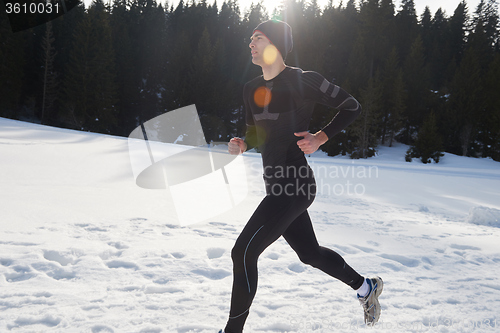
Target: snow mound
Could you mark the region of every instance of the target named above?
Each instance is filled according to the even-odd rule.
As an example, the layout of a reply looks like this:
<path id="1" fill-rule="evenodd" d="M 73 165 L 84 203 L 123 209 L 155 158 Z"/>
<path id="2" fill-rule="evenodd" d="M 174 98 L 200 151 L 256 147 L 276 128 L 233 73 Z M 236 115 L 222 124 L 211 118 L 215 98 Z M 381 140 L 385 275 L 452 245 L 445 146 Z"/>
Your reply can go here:
<path id="1" fill-rule="evenodd" d="M 474 207 L 470 209 L 468 217 L 467 222 L 479 225 L 483 225 L 495 227 L 500 227 L 500 210 L 495 209 L 481 206 L 477 206 L 479 207 Z"/>

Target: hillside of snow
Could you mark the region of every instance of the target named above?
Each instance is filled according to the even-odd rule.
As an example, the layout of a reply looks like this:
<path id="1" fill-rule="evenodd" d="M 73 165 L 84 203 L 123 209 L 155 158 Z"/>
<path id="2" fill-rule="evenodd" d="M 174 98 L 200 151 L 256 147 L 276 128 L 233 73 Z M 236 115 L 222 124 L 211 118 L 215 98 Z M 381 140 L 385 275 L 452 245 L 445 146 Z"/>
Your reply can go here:
<path id="1" fill-rule="evenodd" d="M 245 153 L 243 157 L 248 185 L 248 195 L 241 203 L 222 214 L 196 224 L 181 225 L 172 212 L 172 194 L 165 190 L 149 190 L 138 187 L 132 170 L 127 139 L 48 127 L 0 118 L 0 332 L 123 332 L 214 333 L 225 326 L 228 314 L 232 279 L 231 249 L 240 231 L 264 195 L 259 154 Z M 380 275 L 386 282 L 380 300 L 382 311 L 380 322 L 369 332 L 499 332 L 500 321 L 500 163 L 487 159 L 476 159 L 446 154 L 437 165 L 403 161 L 407 146 L 399 145 L 391 148 L 381 146 L 376 157 L 365 160 L 353 160 L 316 153 L 308 159 L 316 174 L 319 194 L 309 210 L 320 244 L 338 252 L 362 275 Z M 362 310 L 352 290 L 318 270 L 302 264 L 284 240 L 280 239 L 264 252 L 259 261 L 259 287 L 244 332 L 350 332 L 364 330 Z M 193 210 L 203 208 L 203 202 L 192 201 Z"/>

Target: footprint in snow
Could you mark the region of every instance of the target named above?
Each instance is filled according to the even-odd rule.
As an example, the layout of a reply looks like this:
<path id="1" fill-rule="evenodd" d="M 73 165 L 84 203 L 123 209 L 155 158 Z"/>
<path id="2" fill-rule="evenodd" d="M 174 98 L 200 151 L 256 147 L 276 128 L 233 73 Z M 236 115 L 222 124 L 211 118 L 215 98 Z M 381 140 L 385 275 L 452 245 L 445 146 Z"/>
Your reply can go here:
<path id="1" fill-rule="evenodd" d="M 415 310 L 421 310 L 422 308 L 422 306 L 414 304 L 408 304 L 404 307 L 407 308 Z"/>
<path id="2" fill-rule="evenodd" d="M 170 254 L 172 255 L 172 256 L 177 259 L 181 259 L 181 258 L 185 257 L 185 254 L 179 252 L 175 252 Z"/>
<path id="3" fill-rule="evenodd" d="M 402 270 L 402 267 L 400 265 L 398 266 L 394 264 L 390 263 L 381 263 L 381 266 L 386 267 L 396 272 L 398 272 Z"/>
<path id="4" fill-rule="evenodd" d="M 37 246 L 40 244 L 28 242 L 22 242 L 4 241 L 0 241 L 0 244 L 8 245 L 19 246 Z"/>
<path id="5" fill-rule="evenodd" d="M 481 248 L 473 246 L 464 245 L 456 244 L 451 244 L 450 247 L 454 249 L 463 250 L 475 250 L 480 251 L 481 249 Z"/>
<path id="6" fill-rule="evenodd" d="M 358 251 L 347 246 L 337 245 L 335 245 L 335 247 L 348 254 L 354 254 L 358 253 Z"/>
<path id="7" fill-rule="evenodd" d="M 42 251 L 44 252 L 43 256 L 46 260 L 53 261 L 58 263 L 62 266 L 66 266 L 70 264 L 75 264 L 75 263 L 74 259 L 69 257 L 70 256 L 65 256 L 60 253 L 56 251 L 46 250 Z"/>
<path id="8" fill-rule="evenodd" d="M 117 250 L 121 250 L 128 249 L 129 247 L 128 245 L 122 242 L 118 241 L 119 242 L 109 242 L 108 245 L 109 245 L 117 249 Z"/>
<path id="9" fill-rule="evenodd" d="M 446 299 L 446 303 L 453 305 L 456 305 L 462 303 L 458 300 L 456 299 L 449 297 L 451 298 Z"/>
<path id="10" fill-rule="evenodd" d="M 109 230 L 107 229 L 101 228 L 97 226 L 89 224 L 76 224 L 76 226 L 84 228 L 86 231 L 91 232 L 106 232 Z"/>
<path id="11" fill-rule="evenodd" d="M 365 247 L 357 245 L 350 245 L 366 253 L 372 253 L 377 251 L 377 250 L 370 248 Z"/>
<path id="12" fill-rule="evenodd" d="M 52 262 L 41 262 L 32 264 L 32 267 L 37 270 L 44 273 L 48 276 L 56 280 L 71 279 L 75 278 L 76 274 L 75 272 L 62 267 Z"/>
<path id="13" fill-rule="evenodd" d="M 158 286 L 152 285 L 154 286 L 147 286 L 144 291 L 145 294 L 161 294 L 168 293 L 172 294 L 173 293 L 180 293 L 184 292 L 184 291 L 178 288 L 172 287 L 162 286 Z"/>
<path id="14" fill-rule="evenodd" d="M 138 222 L 147 221 L 147 219 L 145 218 L 131 218 L 130 221 L 133 222 Z"/>
<path id="15" fill-rule="evenodd" d="M 420 262 L 419 260 L 413 259 L 403 256 L 399 255 L 387 254 L 380 254 L 379 256 L 385 259 L 395 261 L 407 267 L 415 267 L 419 266 Z"/>
<path id="16" fill-rule="evenodd" d="M 279 259 L 279 255 L 276 253 L 272 252 L 273 253 L 269 253 L 267 256 L 267 258 L 268 258 L 272 260 L 277 260 Z"/>
<path id="17" fill-rule="evenodd" d="M 301 273 L 305 271 L 305 267 L 302 264 L 298 263 L 293 263 L 288 266 L 288 269 L 292 271 L 297 273 Z"/>
<path id="18" fill-rule="evenodd" d="M 500 285 L 484 284 L 480 284 L 481 286 L 493 289 L 499 291 L 500 291 Z"/>
<path id="19" fill-rule="evenodd" d="M 44 315 L 46 316 L 40 318 L 32 317 L 21 317 L 17 318 L 14 322 L 14 324 L 10 324 L 6 326 L 10 330 L 24 326 L 35 325 L 44 325 L 48 327 L 54 327 L 58 325 L 62 320 L 61 318 L 55 317 L 49 314 L 50 315 Z"/>
<path id="20" fill-rule="evenodd" d="M 91 330 L 92 333 L 114 333 L 114 330 L 111 328 L 107 326 L 103 325 L 96 325 L 92 327 Z"/>
<path id="21" fill-rule="evenodd" d="M 4 275 L 6 279 L 7 282 L 19 282 L 27 280 L 32 278 L 36 276 L 33 274 L 31 268 L 27 266 L 17 265 L 11 268 L 15 271 L 11 273 L 5 273 Z"/>
<path id="22" fill-rule="evenodd" d="M 192 271 L 193 273 L 201 275 L 206 277 L 212 280 L 219 280 L 231 275 L 232 274 L 228 271 L 221 269 L 213 269 L 207 268 L 209 269 L 197 269 Z"/>
<path id="23" fill-rule="evenodd" d="M 136 270 L 139 268 L 135 263 L 131 262 L 124 261 L 118 260 L 113 260 L 105 264 L 109 267 L 108 268 L 116 269 L 119 268 L 132 269 Z"/>
<path id="24" fill-rule="evenodd" d="M 118 251 L 114 252 L 110 250 L 104 252 L 100 254 L 99 253 L 99 257 L 103 260 L 107 260 L 115 257 L 119 257 L 122 255 L 123 251 Z"/>
<path id="25" fill-rule="evenodd" d="M 427 257 L 423 257 L 421 258 L 422 262 L 423 262 L 429 265 L 434 265 L 433 261 Z"/>
<path id="26" fill-rule="evenodd" d="M 225 249 L 221 248 L 211 248 L 207 249 L 207 255 L 209 259 L 214 259 L 222 257 L 222 256 L 225 252 Z"/>
<path id="27" fill-rule="evenodd" d="M 227 226 L 229 225 L 227 223 L 219 222 L 210 222 L 209 224 L 217 227 L 221 227 L 219 229 L 232 232 L 237 231 L 237 229 L 231 226 Z"/>
<path id="28" fill-rule="evenodd" d="M 209 222 L 208 224 L 216 226 L 226 226 L 227 224 L 228 223 L 218 222 Z"/>
<path id="29" fill-rule="evenodd" d="M 138 332 L 141 333 L 159 333 L 163 331 L 161 328 L 155 327 L 149 327 L 142 329 Z"/>
<path id="30" fill-rule="evenodd" d="M 0 258 L 0 265 L 7 267 L 11 265 L 12 265 L 13 261 L 13 260 L 6 258 Z"/>

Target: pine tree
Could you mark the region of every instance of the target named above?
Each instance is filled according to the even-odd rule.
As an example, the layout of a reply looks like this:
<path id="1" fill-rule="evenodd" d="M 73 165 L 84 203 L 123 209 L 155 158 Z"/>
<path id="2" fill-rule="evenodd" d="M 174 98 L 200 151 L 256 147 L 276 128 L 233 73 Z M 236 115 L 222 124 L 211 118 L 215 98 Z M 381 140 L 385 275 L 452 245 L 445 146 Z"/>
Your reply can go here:
<path id="1" fill-rule="evenodd" d="M 485 128 L 488 121 L 489 113 L 487 100 L 489 99 L 486 78 L 488 71 L 493 60 L 495 50 L 493 41 L 496 34 L 491 27 L 497 25 L 498 19 L 498 14 L 490 9 L 492 1 L 487 5 L 485 1 L 481 1 L 476 10 L 473 20 L 473 30 L 468 36 L 466 52 L 454 78 L 450 99 L 450 108 L 456 113 L 456 117 L 450 120 L 453 125 L 447 138 L 451 149 L 464 155 L 481 156 L 484 148 L 488 146 L 484 141 L 488 141 Z M 453 144 L 459 141 L 459 146 Z"/>
<path id="2" fill-rule="evenodd" d="M 115 97 L 116 91 L 114 59 L 114 53 L 112 47 L 111 32 L 108 14 L 102 0 L 94 0 L 85 17 L 80 23 L 75 31 L 73 47 L 70 53 L 70 61 L 67 67 L 65 79 L 65 102 L 67 114 L 67 121 L 71 123 L 73 127 L 84 130 L 108 133 L 112 132 L 116 124 L 116 101 Z"/>
<path id="3" fill-rule="evenodd" d="M 466 38 L 466 34 L 468 29 L 467 25 L 468 19 L 468 11 L 467 6 L 465 1 L 462 1 L 457 7 L 454 12 L 453 16 L 449 19 L 449 35 L 448 40 L 449 40 L 452 57 L 454 57 L 456 63 L 460 63 L 465 50 Z"/>
<path id="4" fill-rule="evenodd" d="M 145 121 L 155 117 L 165 111 L 163 100 L 166 98 L 165 93 L 166 66 L 165 62 L 167 53 L 166 48 L 166 33 L 165 14 L 162 7 L 157 5 L 156 0 L 141 0 L 134 8 L 137 27 L 135 39 L 136 47 L 134 50 L 136 54 L 136 86 L 139 87 L 138 106 L 138 112 L 141 120 Z"/>
<path id="5" fill-rule="evenodd" d="M 431 24 L 431 35 L 432 33 L 430 49 L 426 49 L 426 59 L 428 63 L 430 78 L 430 88 L 436 91 L 441 89 L 446 83 L 446 69 L 452 57 L 448 37 L 448 21 L 445 17 L 441 9 L 438 9 L 433 18 Z"/>
<path id="6" fill-rule="evenodd" d="M 478 112 L 484 109 L 483 84 L 479 55 L 474 49 L 469 48 L 466 52 L 452 83 L 450 93 L 448 120 L 448 138 L 447 147 L 454 153 L 460 153 L 464 156 L 470 155 L 470 148 L 477 130 Z"/>
<path id="7" fill-rule="evenodd" d="M 366 158 L 374 156 L 377 144 L 379 131 L 378 127 L 380 114 L 382 91 L 378 73 L 374 77 L 369 79 L 367 87 L 362 90 L 360 99 L 363 106 L 363 112 L 359 118 L 352 126 L 358 137 L 356 147 L 351 155 L 351 158 Z"/>
<path id="8" fill-rule="evenodd" d="M 396 49 L 394 47 L 387 59 L 384 67 L 382 85 L 382 115 L 381 119 L 382 132 L 381 136 L 383 145 L 385 142 L 386 136 L 389 136 L 389 145 L 391 147 L 396 134 L 402 129 L 402 118 L 405 107 L 405 93 L 403 77 L 403 73 L 399 65 L 398 57 Z"/>
<path id="9" fill-rule="evenodd" d="M 420 22 L 420 29 L 423 42 L 426 51 L 430 51 L 432 46 L 432 16 L 430 10 L 428 6 L 426 6 L 422 15 Z"/>
<path id="10" fill-rule="evenodd" d="M 420 158 L 424 164 L 430 163 L 432 158 L 437 164 L 443 155 L 442 153 L 442 142 L 438 131 L 436 117 L 434 112 L 431 112 L 424 122 L 418 133 L 418 137 L 414 145 L 411 146 L 406 155 L 406 161 L 411 162 L 412 158 Z"/>
<path id="11" fill-rule="evenodd" d="M 189 90 L 192 103 L 196 104 L 202 126 L 204 129 L 205 137 L 208 141 L 212 140 L 217 141 L 218 134 L 223 130 L 218 126 L 220 125 L 219 118 L 213 114 L 213 102 L 217 95 L 216 88 L 213 83 L 216 77 L 215 66 L 215 54 L 216 48 L 213 46 L 207 27 L 203 32 L 199 40 L 197 49 L 193 56 L 193 61 L 191 62 L 188 76 L 189 84 Z"/>
<path id="12" fill-rule="evenodd" d="M 14 118 L 18 118 L 20 103 L 20 98 L 22 91 L 22 86 L 24 74 L 25 53 L 23 47 L 25 42 L 24 33 L 22 32 L 14 34 L 11 29 L 8 18 L 4 12 L 0 16 L 0 105 L 0 115 L 5 117 Z"/>
<path id="13" fill-rule="evenodd" d="M 387 31 L 386 28 L 390 21 L 385 20 L 385 15 L 379 7 L 379 0 L 368 0 L 362 3 L 359 16 L 361 21 L 360 34 L 365 42 L 365 49 L 368 62 L 368 71 L 369 69 L 368 77 L 372 78 L 376 70 L 381 67 L 386 55 L 385 54 L 386 46 L 388 43 L 388 37 L 382 33 Z"/>
<path id="14" fill-rule="evenodd" d="M 423 123 L 423 119 L 427 113 L 427 105 L 429 97 L 429 76 L 425 64 L 423 44 L 421 37 L 417 36 L 411 47 L 410 53 L 406 59 L 403 67 L 405 86 L 408 92 L 406 95 L 406 111 L 405 116 L 406 120 L 405 129 L 400 138 L 402 142 L 407 144 L 411 143 L 413 135 Z"/>
<path id="15" fill-rule="evenodd" d="M 406 107 L 404 102 L 406 95 L 404 87 L 403 73 L 401 69 L 398 69 L 396 77 L 393 86 L 393 94 L 390 100 L 391 111 L 389 120 L 388 124 L 389 134 L 389 147 L 392 147 L 393 142 L 396 136 L 402 128 L 403 122 L 403 115 Z"/>
<path id="16" fill-rule="evenodd" d="M 334 8 L 333 5 L 325 9 L 321 18 L 321 28 L 327 32 L 324 43 L 325 47 L 325 51 L 323 61 L 323 67 L 321 72 L 325 77 L 334 78 L 338 84 L 342 84 L 350 75 L 347 67 L 351 57 L 351 53 L 359 33 L 359 14 L 352 0 L 347 3 L 346 8 Z"/>
<path id="17" fill-rule="evenodd" d="M 43 65 L 42 67 L 44 72 L 43 79 L 43 93 L 41 117 L 41 123 L 44 124 L 53 122 L 53 109 L 54 103 L 57 97 L 57 87 L 58 83 L 57 78 L 57 74 L 54 70 L 54 62 L 56 54 L 53 44 L 55 39 L 54 39 L 52 31 L 52 23 L 50 20 L 46 25 L 46 32 L 42 41 L 43 57 Z"/>
<path id="18" fill-rule="evenodd" d="M 479 26 L 481 27 L 485 36 L 487 40 L 487 43 L 490 48 L 494 47 L 496 43 L 500 33 L 499 28 L 499 22 L 498 5 L 497 0 L 481 0 L 476 9 L 475 14 L 473 18 L 473 25 L 475 26 L 476 32 Z"/>
<path id="19" fill-rule="evenodd" d="M 413 0 L 401 0 L 401 7 L 397 14 L 395 18 L 395 41 L 400 53 L 400 59 L 406 59 L 411 50 L 412 43 L 416 38 L 418 34 L 418 22 L 414 2 Z"/>
<path id="20" fill-rule="evenodd" d="M 495 0 L 481 0 L 476 10 L 472 20 L 473 24 L 473 29 L 468 38 L 467 47 L 474 50 L 477 55 L 477 59 L 481 76 L 482 78 L 486 76 L 491 63 L 493 62 L 495 56 L 496 44 L 499 34 L 499 26 L 498 7 Z"/>
<path id="21" fill-rule="evenodd" d="M 74 41 L 73 39 L 75 31 L 77 27 L 85 17 L 86 13 L 84 5 L 82 1 L 81 3 L 68 12 L 55 20 L 51 21 L 53 29 L 54 41 L 53 45 L 57 56 L 53 64 L 53 69 L 56 74 L 57 72 L 57 97 L 54 102 L 53 111 L 54 117 L 51 123 L 54 126 L 69 127 L 67 126 L 75 127 L 68 120 L 70 119 L 68 110 L 64 104 L 65 96 L 65 91 L 64 84 L 67 73 L 66 69 L 70 60 L 70 53 L 73 47 Z"/>
<path id="22" fill-rule="evenodd" d="M 118 134 L 128 136 L 131 131 L 139 125 L 138 117 L 139 113 L 139 103 L 138 72 L 139 68 L 137 55 L 138 51 L 135 33 L 137 32 L 136 22 L 134 22 L 126 0 L 114 0 L 112 8 L 110 25 L 112 33 L 112 40 L 116 66 L 119 70 L 117 72 L 117 106 L 118 110 L 117 121 Z"/>
<path id="23" fill-rule="evenodd" d="M 302 37 L 299 42 L 300 53 L 302 53 L 300 57 L 303 66 L 309 70 L 323 72 L 323 61 L 327 46 L 326 41 L 328 32 L 321 28 L 320 11 L 316 0 L 314 0 L 306 4 L 302 17 L 303 19 L 302 26 L 297 28 L 301 30 Z M 315 52 L 310 52 L 313 48 Z"/>
<path id="24" fill-rule="evenodd" d="M 367 56 L 364 39 L 362 35 L 359 35 L 355 43 L 350 56 L 349 61 L 347 66 L 349 75 L 343 85 L 347 91 L 348 91 L 353 95 L 358 95 L 363 87 L 364 88 L 370 77 L 370 64 L 369 59 Z"/>
<path id="25" fill-rule="evenodd" d="M 482 145 L 481 150 L 481 157 L 490 157 L 497 161 L 500 161 L 500 94 L 498 93 L 500 90 L 500 53 L 497 53 L 494 59 L 491 63 L 484 79 L 485 99 L 485 112 L 479 121 L 481 130 L 479 133 L 478 138 Z"/>

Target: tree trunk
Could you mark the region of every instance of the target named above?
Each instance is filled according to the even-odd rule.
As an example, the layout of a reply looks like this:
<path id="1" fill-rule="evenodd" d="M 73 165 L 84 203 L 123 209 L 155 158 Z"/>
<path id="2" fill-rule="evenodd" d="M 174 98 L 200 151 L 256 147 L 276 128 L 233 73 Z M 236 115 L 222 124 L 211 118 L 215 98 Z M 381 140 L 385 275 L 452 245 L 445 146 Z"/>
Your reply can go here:
<path id="1" fill-rule="evenodd" d="M 461 136 L 460 135 L 462 150 L 462 156 L 467 156 L 468 152 L 469 144 L 472 131 L 472 125 L 468 124 L 469 125 L 465 125 L 462 129 Z"/>

